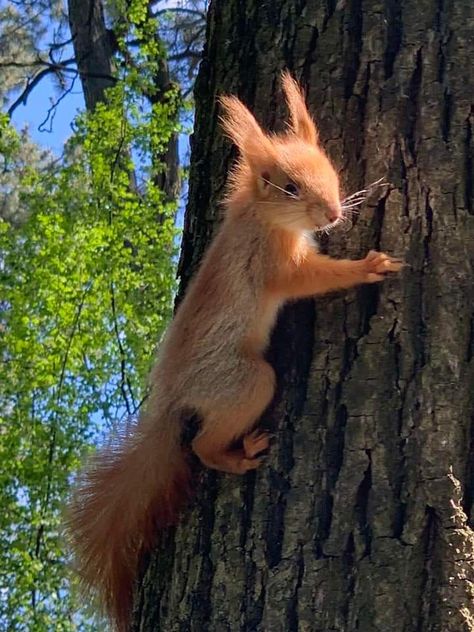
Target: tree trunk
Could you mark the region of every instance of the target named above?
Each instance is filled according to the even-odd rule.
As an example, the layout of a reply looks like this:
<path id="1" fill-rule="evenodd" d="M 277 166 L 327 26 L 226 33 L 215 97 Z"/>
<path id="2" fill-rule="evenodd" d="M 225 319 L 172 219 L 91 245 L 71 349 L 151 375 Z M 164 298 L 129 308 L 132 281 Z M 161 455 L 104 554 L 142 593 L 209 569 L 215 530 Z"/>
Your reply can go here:
<path id="1" fill-rule="evenodd" d="M 83 89 L 87 110 L 92 111 L 97 103 L 104 101 L 105 90 L 115 84 L 115 80 L 113 76 L 112 59 L 114 53 L 113 40 L 105 24 L 102 0 L 68 0 L 68 14 L 76 61 Z"/>
<path id="2" fill-rule="evenodd" d="M 209 11 L 208 40 L 196 88 L 196 116 L 189 198 L 181 263 L 183 286 L 194 272 L 217 221 L 224 182 L 234 154 L 218 129 L 216 94 L 237 93 L 270 129 L 281 129 L 285 113 L 279 89 L 278 70 L 287 66 L 308 88 L 308 101 L 320 124 L 322 140 L 341 172 L 347 194 L 384 176 L 389 186 L 373 195 L 348 233 L 332 233 L 327 246 L 330 254 L 357 258 L 373 247 L 406 258 L 404 274 L 380 284 L 292 305 L 281 314 L 269 355 L 279 375 L 279 394 L 262 422 L 277 431 L 268 461 L 260 470 L 241 478 L 204 471 L 195 504 L 176 531 L 167 533 L 146 564 L 136 597 L 134 631 L 371 632 L 474 632 L 474 538 L 472 528 L 474 489 L 473 427 L 474 305 L 473 107 L 474 75 L 471 70 L 474 6 L 470 1 L 396 0 L 271 0 L 214 0 Z"/>

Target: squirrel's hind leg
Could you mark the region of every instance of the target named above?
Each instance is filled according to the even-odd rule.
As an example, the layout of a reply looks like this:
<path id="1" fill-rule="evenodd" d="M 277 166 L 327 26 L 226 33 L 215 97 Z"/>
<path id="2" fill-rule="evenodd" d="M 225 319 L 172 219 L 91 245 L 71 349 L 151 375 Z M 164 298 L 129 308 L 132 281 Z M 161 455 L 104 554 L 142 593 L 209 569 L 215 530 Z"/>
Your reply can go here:
<path id="1" fill-rule="evenodd" d="M 203 433 L 193 441 L 192 448 L 204 465 L 209 468 L 233 474 L 243 474 L 248 471 L 256 468 L 261 464 L 261 460 L 257 455 L 249 459 L 246 455 L 245 450 L 240 448 L 232 449 L 227 446 L 210 441 L 210 437 Z"/>
<path id="2" fill-rule="evenodd" d="M 269 447 L 268 434 L 260 431 L 249 432 L 272 399 L 275 386 L 275 378 L 273 370 L 266 362 L 260 360 L 249 365 L 246 382 L 242 387 L 238 399 L 229 400 L 225 397 L 216 402 L 209 403 L 203 411 L 203 420 L 202 429 L 192 443 L 192 448 L 203 464 L 209 468 L 231 473 L 242 474 L 259 466 L 261 462 L 260 453 Z M 231 443 L 243 436 L 243 448 L 232 449 Z"/>
<path id="3" fill-rule="evenodd" d="M 218 441 L 216 436 L 206 432 L 201 433 L 192 443 L 193 450 L 205 466 L 210 468 L 229 473 L 238 474 L 243 474 L 248 471 L 256 468 L 260 465 L 262 460 L 259 454 L 268 448 L 269 444 L 269 435 L 265 432 L 257 431 L 258 433 L 250 433 L 243 438 L 243 448 L 230 448 L 228 444 L 228 437 L 224 438 L 220 437 Z"/>

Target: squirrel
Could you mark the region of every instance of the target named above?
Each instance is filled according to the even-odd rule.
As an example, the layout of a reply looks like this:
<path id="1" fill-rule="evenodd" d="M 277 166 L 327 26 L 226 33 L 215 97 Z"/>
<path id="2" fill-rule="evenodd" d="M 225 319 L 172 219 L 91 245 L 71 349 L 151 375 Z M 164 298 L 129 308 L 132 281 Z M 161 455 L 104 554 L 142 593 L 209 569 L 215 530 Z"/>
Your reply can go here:
<path id="1" fill-rule="evenodd" d="M 289 127 L 283 134 L 266 134 L 246 106 L 235 96 L 221 96 L 223 130 L 239 149 L 239 156 L 231 173 L 224 203 L 227 213 L 182 301 L 159 349 L 157 364 L 151 372 L 149 400 L 134 430 L 98 452 L 80 476 L 69 507 L 68 527 L 80 574 L 85 585 L 98 591 L 103 607 L 119 631 L 126 631 L 130 621 L 134 583 L 142 554 L 151 548 L 157 531 L 176 523 L 193 485 L 188 449 L 183 444 L 183 420 L 197 414 L 202 423 L 189 447 L 205 467 L 241 475 L 260 466 L 262 453 L 269 447 L 269 434 L 254 427 L 273 397 L 276 374 L 263 357 L 279 308 L 287 301 L 380 281 L 390 272 L 398 272 L 404 263 L 385 254 L 372 251 L 362 260 L 338 260 L 318 253 L 311 236 L 342 221 L 344 208 L 353 206 L 354 198 L 344 206 L 341 202 L 338 175 L 319 142 L 317 127 L 306 107 L 302 89 L 287 71 L 282 74 L 282 84 L 290 114 Z"/>

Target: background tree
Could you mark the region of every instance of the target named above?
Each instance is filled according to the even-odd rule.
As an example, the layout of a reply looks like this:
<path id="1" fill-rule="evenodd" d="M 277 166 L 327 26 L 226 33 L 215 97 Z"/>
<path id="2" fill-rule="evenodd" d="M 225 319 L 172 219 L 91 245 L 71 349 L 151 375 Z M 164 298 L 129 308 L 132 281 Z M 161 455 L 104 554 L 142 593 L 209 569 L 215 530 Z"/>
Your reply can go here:
<path id="1" fill-rule="evenodd" d="M 229 92 L 238 94 L 270 129 L 281 127 L 284 114 L 277 73 L 286 66 L 308 87 L 308 100 L 318 119 L 323 142 L 340 169 L 346 193 L 384 177 L 388 186 L 372 196 L 347 234 L 333 233 L 325 246 L 334 254 L 361 257 L 372 247 L 406 258 L 407 266 L 401 279 L 291 306 L 281 315 L 269 355 L 279 375 L 279 395 L 263 421 L 277 431 L 267 465 L 243 478 L 204 472 L 196 504 L 176 531 L 168 533 L 146 564 L 136 597 L 134 630 L 356 631 L 457 632 L 474 630 L 473 437 L 474 225 L 473 212 L 473 77 L 469 71 L 474 24 L 474 9 L 471 2 L 344 0 L 339 2 L 214 0 L 210 7 L 206 47 L 196 87 L 196 120 L 181 270 L 183 288 L 197 266 L 217 222 L 220 197 L 234 153 L 218 129 L 216 95 Z"/>

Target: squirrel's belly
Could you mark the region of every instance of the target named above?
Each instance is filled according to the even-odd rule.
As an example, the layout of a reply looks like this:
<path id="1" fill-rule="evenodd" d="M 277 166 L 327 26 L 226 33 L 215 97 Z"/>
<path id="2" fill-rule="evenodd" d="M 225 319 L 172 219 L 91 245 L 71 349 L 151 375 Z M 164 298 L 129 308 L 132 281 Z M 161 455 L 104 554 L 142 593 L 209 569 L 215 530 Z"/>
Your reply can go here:
<path id="1" fill-rule="evenodd" d="M 247 339 L 250 347 L 253 351 L 260 352 L 264 351 L 268 345 L 271 332 L 275 323 L 278 311 L 282 303 L 280 298 L 273 296 L 266 296 L 263 300 L 257 312 L 256 318 L 249 331 Z"/>

